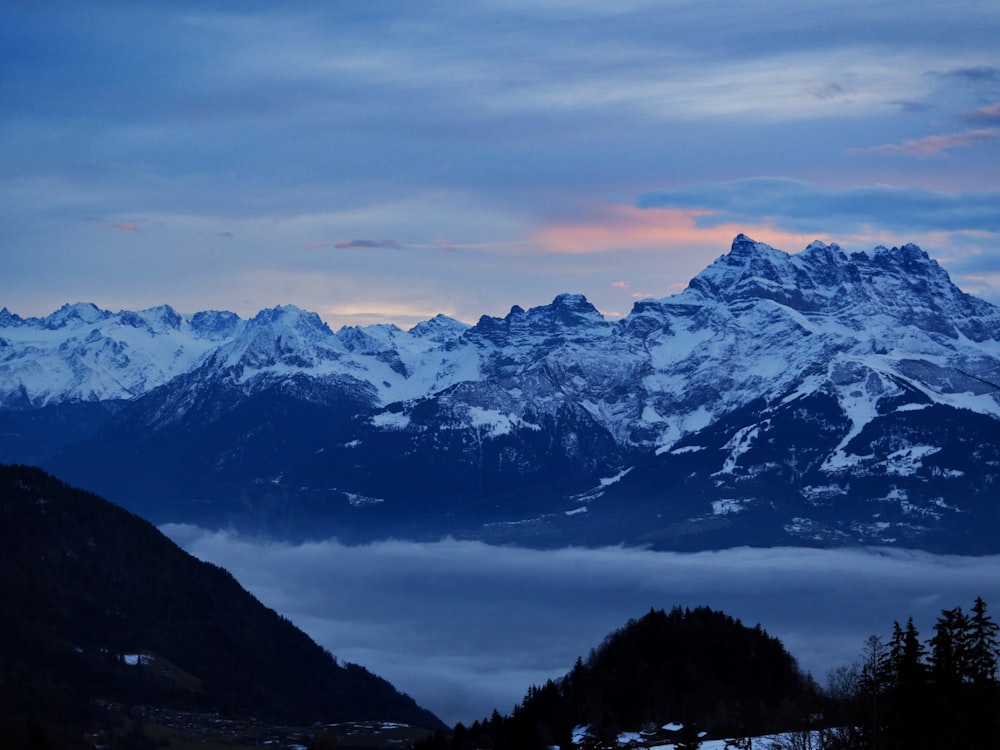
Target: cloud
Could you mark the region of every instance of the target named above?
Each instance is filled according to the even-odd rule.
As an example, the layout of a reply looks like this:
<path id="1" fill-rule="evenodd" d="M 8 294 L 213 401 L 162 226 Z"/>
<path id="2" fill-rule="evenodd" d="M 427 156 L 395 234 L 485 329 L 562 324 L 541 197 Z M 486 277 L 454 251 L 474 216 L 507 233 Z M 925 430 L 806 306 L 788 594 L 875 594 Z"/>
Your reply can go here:
<path id="1" fill-rule="evenodd" d="M 828 670 L 856 659 L 868 634 L 890 635 L 892 622 L 912 616 L 925 637 L 942 607 L 967 606 L 979 595 L 996 607 L 1000 601 L 1000 558 L 938 557 L 927 553 L 897 550 L 738 549 L 687 554 L 625 548 L 533 550 L 451 540 L 428 543 L 389 541 L 349 548 L 332 540 L 297 544 L 263 541 L 172 524 L 163 530 L 192 554 L 225 567 L 266 605 L 284 614 L 340 658 L 366 665 L 451 723 L 484 718 L 495 708 L 508 713 L 531 685 L 563 675 L 609 633 L 654 607 L 711 605 L 781 638 L 800 664 L 822 682 Z"/>
<path id="2" fill-rule="evenodd" d="M 984 84 L 1000 83 L 1000 68 L 989 66 L 971 66 L 956 68 L 944 71 L 932 71 L 931 74 L 940 78 L 947 79 L 957 79 L 969 82 L 975 84 Z"/>
<path id="3" fill-rule="evenodd" d="M 962 119 L 971 123 L 1000 123 L 1000 102 L 993 105 L 972 110 L 963 114 Z"/>
<path id="4" fill-rule="evenodd" d="M 896 100 L 889 103 L 898 106 L 900 110 L 906 113 L 923 113 L 933 108 L 933 105 L 926 102 L 916 101 Z"/>
<path id="5" fill-rule="evenodd" d="M 857 153 L 870 153 L 892 155 L 905 155 L 922 157 L 938 155 L 953 149 L 967 147 L 995 140 L 1000 138 L 1000 128 L 987 128 L 948 134 L 934 135 L 916 139 L 906 140 L 899 144 L 886 144 L 857 150 Z"/>
<path id="6" fill-rule="evenodd" d="M 582 255 L 621 251 L 675 251 L 688 250 L 695 246 L 710 249 L 715 257 L 719 249 L 728 247 L 733 237 L 742 231 L 752 232 L 759 240 L 781 245 L 805 245 L 812 239 L 775 230 L 762 221 L 762 215 L 736 226 L 725 220 L 716 220 L 715 208 L 709 204 L 683 203 L 656 205 L 652 192 L 641 198 L 638 206 L 618 205 L 592 206 L 584 218 L 545 224 L 535 232 L 533 239 L 543 251 L 559 254 Z"/>
<path id="7" fill-rule="evenodd" d="M 356 249 L 399 248 L 403 247 L 403 243 L 396 240 L 389 239 L 383 240 L 358 239 L 347 241 L 337 241 L 334 246 L 339 249 Z"/>
<path id="8" fill-rule="evenodd" d="M 622 289 L 627 289 L 629 285 L 624 281 L 615 281 L 611 283 L 611 288 Z"/>
<path id="9" fill-rule="evenodd" d="M 917 187 L 899 187 L 884 185 L 831 188 L 808 182 L 784 178 L 754 178 L 720 183 L 705 183 L 643 193 L 636 203 L 642 209 L 664 209 L 690 212 L 696 226 L 706 228 L 722 225 L 747 226 L 766 223 L 781 231 L 802 234 L 828 235 L 834 237 L 856 234 L 870 235 L 873 229 L 912 233 L 973 231 L 995 233 L 1000 231 L 1000 190 L 974 191 L 949 193 Z"/>
<path id="10" fill-rule="evenodd" d="M 110 225 L 108 229 L 121 231 L 136 232 L 142 231 L 140 227 L 134 222 L 123 221 Z"/>
<path id="11" fill-rule="evenodd" d="M 844 92 L 843 86 L 836 82 L 830 81 L 810 88 L 809 93 L 817 99 L 832 99 L 841 96 Z"/>

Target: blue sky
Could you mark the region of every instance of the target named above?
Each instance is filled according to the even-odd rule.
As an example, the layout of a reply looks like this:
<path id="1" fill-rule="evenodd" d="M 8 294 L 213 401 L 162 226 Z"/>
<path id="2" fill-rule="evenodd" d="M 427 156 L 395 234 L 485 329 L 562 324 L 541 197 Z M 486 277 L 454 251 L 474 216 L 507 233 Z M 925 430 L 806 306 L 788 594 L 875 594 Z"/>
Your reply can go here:
<path id="1" fill-rule="evenodd" d="M 816 238 L 853 250 L 915 242 L 939 260 L 963 289 L 1000 303 L 1000 5 L 991 1 L 924 4 L 893 2 L 565 2 L 371 3 L 43 2 L 0 8 L 0 304 L 22 315 L 44 315 L 68 301 L 91 301 L 111 310 L 169 304 L 183 312 L 222 307 L 250 316 L 263 307 L 292 303 L 319 313 L 333 326 L 391 321 L 406 327 L 441 312 L 468 321 L 546 302 L 561 291 L 583 293 L 607 316 L 626 315 L 637 297 L 676 294 L 740 232 L 794 253 Z"/>

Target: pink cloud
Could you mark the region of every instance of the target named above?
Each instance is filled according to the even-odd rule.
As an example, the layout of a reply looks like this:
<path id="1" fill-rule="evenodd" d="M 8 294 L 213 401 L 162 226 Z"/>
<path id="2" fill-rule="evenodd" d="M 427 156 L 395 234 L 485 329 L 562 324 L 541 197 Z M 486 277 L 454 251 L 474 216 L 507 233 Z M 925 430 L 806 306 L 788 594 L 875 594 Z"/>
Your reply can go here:
<path id="1" fill-rule="evenodd" d="M 587 218 L 572 222 L 564 222 L 546 225 L 536 232 L 534 239 L 541 248 L 549 252 L 561 254 L 586 254 L 619 251 L 685 250 L 694 247 L 717 249 L 728 247 L 734 237 L 742 232 L 757 240 L 779 247 L 799 248 L 807 245 L 817 237 L 789 233 L 764 225 L 748 226 L 728 224 L 704 227 L 697 226 L 697 218 L 713 213 L 706 210 L 685 210 L 670 208 L 640 208 L 622 205 L 596 207 Z"/>
<path id="2" fill-rule="evenodd" d="M 623 281 L 615 281 L 610 284 L 612 288 L 624 289 L 628 288 L 627 282 Z"/>
<path id="3" fill-rule="evenodd" d="M 140 227 L 136 224 L 132 222 L 118 222 L 108 227 L 109 229 L 114 230 L 136 232 L 141 231 Z"/>
<path id="4" fill-rule="evenodd" d="M 981 108 L 968 112 L 963 115 L 963 119 L 968 122 L 977 122 L 1000 123 L 1000 103 L 990 106 Z"/>
<path id="5" fill-rule="evenodd" d="M 904 141 L 900 144 L 887 144 L 858 150 L 863 153 L 873 153 L 893 155 L 934 156 L 955 148 L 966 147 L 1000 138 L 1000 129 L 994 128 L 987 128 L 956 133 L 938 135 Z"/>

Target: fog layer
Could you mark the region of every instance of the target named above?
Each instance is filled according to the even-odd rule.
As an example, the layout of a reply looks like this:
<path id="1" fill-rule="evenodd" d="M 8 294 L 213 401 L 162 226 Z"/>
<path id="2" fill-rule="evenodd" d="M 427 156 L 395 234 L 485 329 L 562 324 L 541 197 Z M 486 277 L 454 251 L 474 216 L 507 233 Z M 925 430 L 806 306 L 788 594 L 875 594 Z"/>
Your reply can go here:
<path id="1" fill-rule="evenodd" d="M 534 550 L 451 540 L 429 543 L 394 541 L 351 547 L 334 540 L 294 545 L 201 530 L 192 526 L 167 525 L 162 530 L 195 556 L 225 567 L 263 603 L 286 616 L 340 659 L 358 663 L 385 678 L 450 724 L 484 718 L 496 708 L 507 714 L 531 686 L 562 675 L 609 633 L 652 608 L 709 605 L 778 636 L 803 667 L 823 684 L 830 669 L 856 660 L 868 635 L 889 636 L 893 622 L 912 616 L 923 637 L 928 637 L 939 610 L 959 605 L 967 609 L 977 595 L 1000 608 L 1000 557 L 937 556 L 922 552 L 876 549 L 828 550 L 785 548 L 731 550 L 682 554 L 625 548 Z"/>

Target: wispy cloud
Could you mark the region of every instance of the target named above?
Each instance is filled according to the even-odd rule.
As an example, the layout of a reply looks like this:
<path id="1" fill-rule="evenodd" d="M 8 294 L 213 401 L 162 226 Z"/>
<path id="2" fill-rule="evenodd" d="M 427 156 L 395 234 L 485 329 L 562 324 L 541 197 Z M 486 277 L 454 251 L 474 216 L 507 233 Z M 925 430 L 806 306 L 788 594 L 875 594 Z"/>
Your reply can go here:
<path id="1" fill-rule="evenodd" d="M 933 105 L 923 101 L 894 100 L 890 102 L 904 112 L 913 114 L 926 112 L 933 108 Z"/>
<path id="2" fill-rule="evenodd" d="M 809 88 L 809 92 L 812 96 L 818 99 L 832 99 L 841 96 L 844 92 L 844 88 L 838 83 L 834 81 L 830 81 Z"/>
<path id="3" fill-rule="evenodd" d="M 640 208 L 673 209 L 691 212 L 698 227 L 712 227 L 724 224 L 736 226 L 768 223 L 780 230 L 800 234 L 828 235 L 834 238 L 857 234 L 870 234 L 873 228 L 914 233 L 972 231 L 1000 233 L 1000 191 L 991 191 L 947 193 L 924 188 L 877 185 L 840 188 L 825 187 L 809 182 L 780 178 L 756 178 L 720 183 L 706 183 L 643 193 L 636 202 Z"/>
<path id="4" fill-rule="evenodd" d="M 941 71 L 933 71 L 929 74 L 944 79 L 955 79 L 964 81 L 975 84 L 989 84 L 1000 83 L 1000 68 L 986 65 L 978 65 L 949 69 Z"/>
<path id="5" fill-rule="evenodd" d="M 903 155 L 923 157 L 939 155 L 956 148 L 963 148 L 1000 139 L 1000 129 L 994 128 L 987 128 L 954 133 L 928 136 L 917 139 L 906 140 L 898 144 L 885 144 L 861 149 L 857 149 L 857 153 L 868 153 L 892 155 Z M 1000 120 L 1000 115 L 995 119 Z"/>
<path id="6" fill-rule="evenodd" d="M 1000 123 L 1000 102 L 993 105 L 972 110 L 963 114 L 962 119 L 971 123 Z"/>
<path id="7" fill-rule="evenodd" d="M 348 241 L 337 241 L 334 245 L 335 248 L 342 249 L 354 249 L 361 250 L 385 248 L 400 248 L 405 245 L 398 240 L 388 239 L 379 240 L 365 239 L 356 239 Z"/>
<path id="8" fill-rule="evenodd" d="M 140 232 L 141 228 L 135 222 L 123 221 L 108 226 L 108 229 L 119 231 Z"/>
<path id="9" fill-rule="evenodd" d="M 535 233 L 534 238 L 542 251 L 562 254 L 579 255 L 625 251 L 656 251 L 665 253 L 687 251 L 696 246 L 717 250 L 726 247 L 735 235 L 742 231 L 754 231 L 760 240 L 782 245 L 799 245 L 806 236 L 779 231 L 765 223 L 763 214 L 741 224 L 742 228 L 716 216 L 716 207 L 707 204 L 695 205 L 654 204 L 641 199 L 639 207 L 613 204 L 592 208 L 585 217 L 570 221 L 546 224 Z"/>
<path id="10" fill-rule="evenodd" d="M 898 550 L 735 549 L 691 554 L 661 553 L 629 548 L 530 550 L 448 540 L 432 543 L 392 541 L 349 548 L 332 540 L 302 544 L 271 543 L 173 525 L 166 532 L 194 555 L 225 567 L 262 602 L 289 617 L 340 658 L 362 664 L 385 677 L 450 723 L 485 718 L 494 708 L 508 713 L 530 686 L 561 675 L 613 630 L 653 608 L 706 605 L 721 609 L 782 639 L 804 667 L 822 682 L 831 668 L 856 660 L 868 634 L 890 635 L 892 621 L 910 616 L 925 636 L 942 607 L 969 606 L 976 595 L 995 605 L 1000 601 L 1000 558 L 937 557 L 926 553 Z M 471 592 L 489 592 L 470 601 Z"/>

